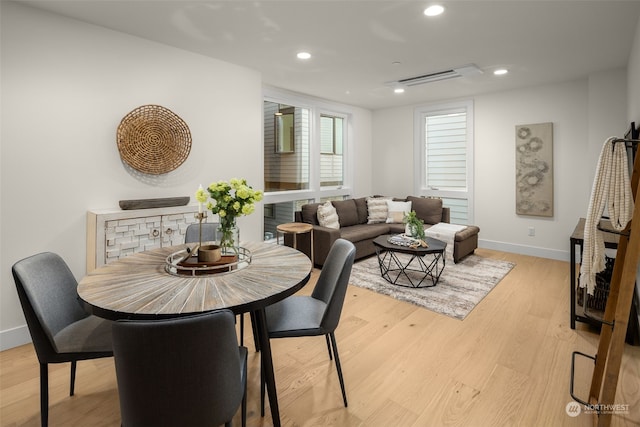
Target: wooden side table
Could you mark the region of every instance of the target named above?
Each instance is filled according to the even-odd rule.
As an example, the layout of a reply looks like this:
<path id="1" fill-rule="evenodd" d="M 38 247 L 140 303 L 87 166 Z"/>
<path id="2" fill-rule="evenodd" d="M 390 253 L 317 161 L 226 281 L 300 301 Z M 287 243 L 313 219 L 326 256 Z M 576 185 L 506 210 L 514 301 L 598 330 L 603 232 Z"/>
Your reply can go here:
<path id="1" fill-rule="evenodd" d="M 313 254 L 314 243 L 313 240 L 313 226 L 310 224 L 298 222 L 288 223 L 281 224 L 276 227 L 276 236 L 277 244 L 280 244 L 280 234 L 283 234 L 283 244 L 284 242 L 284 235 L 289 234 L 293 236 L 293 248 L 298 250 L 297 243 L 297 235 L 301 234 L 310 233 L 310 258 L 313 266 L 314 257 Z"/>

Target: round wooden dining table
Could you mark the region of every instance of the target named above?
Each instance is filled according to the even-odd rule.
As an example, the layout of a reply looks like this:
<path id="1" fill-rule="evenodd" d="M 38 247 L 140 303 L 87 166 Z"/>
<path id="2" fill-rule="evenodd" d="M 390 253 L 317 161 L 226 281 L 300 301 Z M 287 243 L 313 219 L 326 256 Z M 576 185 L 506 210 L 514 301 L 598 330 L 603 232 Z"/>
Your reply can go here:
<path id="1" fill-rule="evenodd" d="M 264 308 L 295 293 L 307 283 L 310 277 L 312 264 L 306 255 L 290 247 L 261 242 L 242 242 L 241 246 L 251 252 L 251 262 L 242 268 L 222 273 L 192 276 L 168 273 L 165 267 L 168 256 L 194 245 L 181 245 L 150 250 L 131 255 L 91 271 L 78 284 L 78 295 L 93 314 L 110 320 L 129 319 L 156 319 L 182 316 L 220 309 L 229 309 L 238 314 L 252 311 L 260 347 L 261 357 L 274 426 L 280 426 L 280 421 L 271 351 Z"/>

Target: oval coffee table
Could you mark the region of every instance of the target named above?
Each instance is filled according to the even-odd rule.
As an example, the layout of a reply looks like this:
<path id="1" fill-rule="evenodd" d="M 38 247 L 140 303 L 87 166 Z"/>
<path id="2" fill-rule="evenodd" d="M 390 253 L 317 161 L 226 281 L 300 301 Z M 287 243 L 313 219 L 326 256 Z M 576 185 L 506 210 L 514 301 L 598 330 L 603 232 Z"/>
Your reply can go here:
<path id="1" fill-rule="evenodd" d="M 396 285 L 415 288 L 436 286 L 445 266 L 444 252 L 446 247 L 446 243 L 436 239 L 427 237 L 425 239 L 428 247 L 412 248 L 408 246 L 397 245 L 387 241 L 393 235 L 383 235 L 376 238 L 373 242 L 376 250 L 381 276 L 390 283 Z"/>

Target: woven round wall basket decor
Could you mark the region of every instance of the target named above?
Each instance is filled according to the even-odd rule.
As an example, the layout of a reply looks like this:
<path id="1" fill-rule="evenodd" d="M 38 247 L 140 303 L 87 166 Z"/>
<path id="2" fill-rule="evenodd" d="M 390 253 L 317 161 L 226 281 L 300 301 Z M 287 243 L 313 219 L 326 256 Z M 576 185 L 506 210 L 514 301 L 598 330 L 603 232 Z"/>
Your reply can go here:
<path id="1" fill-rule="evenodd" d="M 122 119 L 117 130 L 117 143 L 121 158 L 127 164 L 138 171 L 148 174 L 158 175 L 167 173 L 176 169 L 186 160 L 190 152 L 192 140 L 189 128 L 183 120 L 169 109 L 156 105 L 144 105 L 133 110 Z"/>

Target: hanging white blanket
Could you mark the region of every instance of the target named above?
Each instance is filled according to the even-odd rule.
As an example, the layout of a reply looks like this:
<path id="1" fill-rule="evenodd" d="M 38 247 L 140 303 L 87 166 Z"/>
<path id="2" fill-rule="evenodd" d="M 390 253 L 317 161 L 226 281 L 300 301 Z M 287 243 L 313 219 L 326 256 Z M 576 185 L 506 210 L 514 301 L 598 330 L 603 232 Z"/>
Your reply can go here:
<path id="1" fill-rule="evenodd" d="M 613 227 L 617 230 L 623 230 L 632 217 L 633 211 L 633 199 L 630 184 L 626 150 L 624 143 L 613 144 L 614 137 L 610 137 L 605 141 L 600 156 L 593 184 L 590 202 L 585 223 L 583 249 L 579 283 L 582 288 L 586 287 L 589 294 L 593 295 L 596 283 L 595 274 L 605 269 L 605 248 L 602 233 L 596 229 L 606 207 Z"/>
<path id="2" fill-rule="evenodd" d="M 453 262 L 453 255 L 455 235 L 458 231 L 464 230 L 468 226 L 446 223 L 438 223 L 425 230 L 425 235 L 447 243 L 445 251 L 445 260 Z"/>

